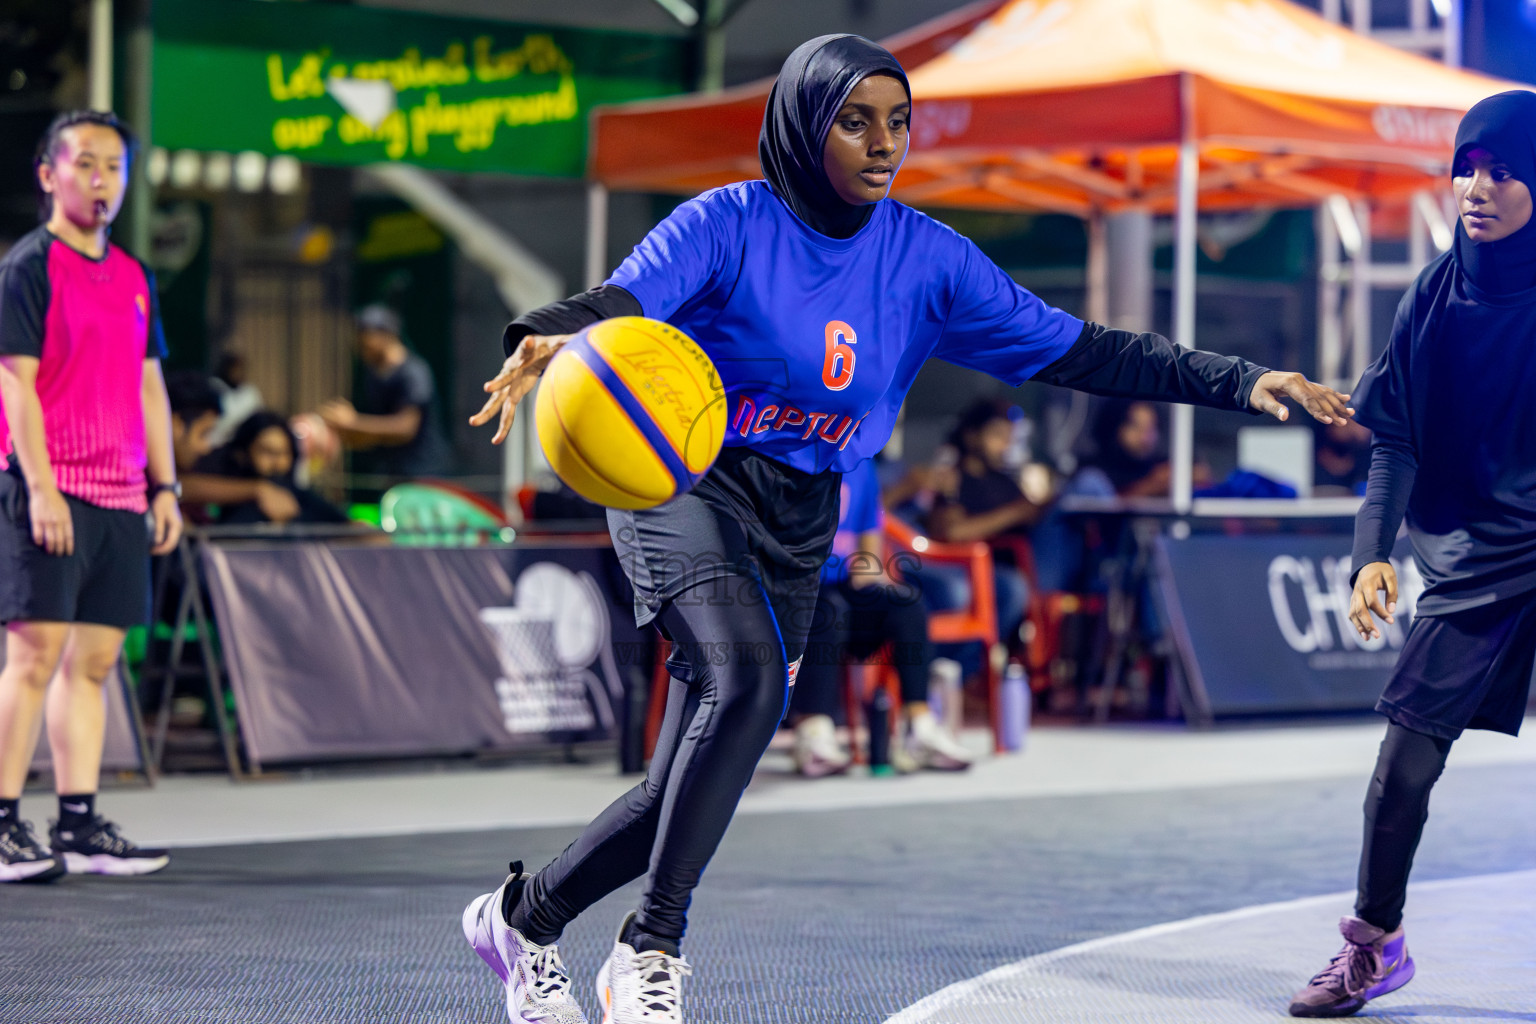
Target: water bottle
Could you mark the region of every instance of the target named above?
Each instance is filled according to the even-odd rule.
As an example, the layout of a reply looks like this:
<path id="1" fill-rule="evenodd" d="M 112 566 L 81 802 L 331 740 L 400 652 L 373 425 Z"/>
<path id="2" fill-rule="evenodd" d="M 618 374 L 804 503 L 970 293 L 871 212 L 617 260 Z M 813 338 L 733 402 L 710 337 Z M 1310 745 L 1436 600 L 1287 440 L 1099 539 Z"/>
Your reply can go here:
<path id="1" fill-rule="evenodd" d="M 890 694 L 885 686 L 877 686 L 864 708 L 869 737 L 868 745 L 870 773 L 874 775 L 887 775 L 893 772 L 890 761 L 891 715 L 892 707 Z"/>
<path id="2" fill-rule="evenodd" d="M 929 674 L 928 703 L 935 720 L 941 723 L 950 735 L 958 735 L 962 726 L 963 708 L 963 696 L 961 686 L 961 665 L 949 658 L 936 658 L 930 663 Z"/>
<path id="3" fill-rule="evenodd" d="M 1009 662 L 1001 684 L 1000 703 L 1000 741 L 1003 749 L 1012 752 L 1022 751 L 1025 745 L 1030 722 L 1031 693 L 1023 666 Z"/>

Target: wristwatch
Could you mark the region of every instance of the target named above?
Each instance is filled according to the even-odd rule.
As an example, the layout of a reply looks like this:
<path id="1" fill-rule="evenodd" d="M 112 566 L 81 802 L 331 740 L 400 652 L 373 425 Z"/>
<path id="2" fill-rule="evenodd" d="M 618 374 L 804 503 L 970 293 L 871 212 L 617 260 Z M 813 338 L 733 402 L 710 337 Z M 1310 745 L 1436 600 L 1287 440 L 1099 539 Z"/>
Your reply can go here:
<path id="1" fill-rule="evenodd" d="M 159 483 L 151 484 L 149 488 L 149 498 L 152 500 L 161 493 L 169 491 L 179 500 L 182 498 L 182 484 L 178 481 L 167 483 Z"/>

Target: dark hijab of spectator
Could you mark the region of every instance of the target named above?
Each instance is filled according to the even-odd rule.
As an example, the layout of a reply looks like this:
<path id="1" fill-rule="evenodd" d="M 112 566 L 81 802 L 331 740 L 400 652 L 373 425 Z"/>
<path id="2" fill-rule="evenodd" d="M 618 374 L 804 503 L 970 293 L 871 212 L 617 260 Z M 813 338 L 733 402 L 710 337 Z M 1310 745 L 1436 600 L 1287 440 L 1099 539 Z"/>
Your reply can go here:
<path id="1" fill-rule="evenodd" d="M 224 449 L 221 461 L 228 475 L 268 480 L 295 489 L 294 475 L 299 448 L 297 440 L 285 418 L 276 412 L 262 410 L 253 414 L 241 423 Z"/>
<path id="2" fill-rule="evenodd" d="M 1104 472 L 1118 492 L 1147 477 L 1167 460 L 1162 453 L 1155 430 L 1145 430 L 1131 444 L 1127 444 L 1126 428 L 1133 425 L 1138 409 L 1150 410 L 1155 424 L 1156 408 L 1148 403 L 1116 399 L 1103 402 L 1093 423 L 1092 436 L 1096 452 L 1090 463 Z"/>

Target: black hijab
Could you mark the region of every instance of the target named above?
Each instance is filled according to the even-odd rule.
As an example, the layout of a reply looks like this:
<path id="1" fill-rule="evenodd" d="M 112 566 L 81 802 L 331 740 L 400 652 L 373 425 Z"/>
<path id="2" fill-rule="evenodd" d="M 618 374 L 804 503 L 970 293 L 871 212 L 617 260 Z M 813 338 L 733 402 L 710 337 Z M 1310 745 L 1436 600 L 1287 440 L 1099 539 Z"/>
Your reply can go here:
<path id="1" fill-rule="evenodd" d="M 835 117 L 858 82 L 874 74 L 887 74 L 898 79 L 911 96 L 904 70 L 888 50 L 858 35 L 824 35 L 802 44 L 787 58 L 769 96 L 759 142 L 761 170 L 772 189 L 803 222 L 817 232 L 836 238 L 852 237 L 867 220 L 874 206 L 848 204 L 836 194 L 823 168 L 824 145 Z"/>
<path id="2" fill-rule="evenodd" d="M 1474 147 L 1484 149 L 1495 155 L 1536 197 L 1536 92 L 1509 91 L 1484 99 L 1471 108 L 1460 123 L 1456 138 L 1455 164 L 1459 164 L 1466 152 Z M 1475 243 L 1468 237 L 1458 215 L 1455 243 L 1455 259 L 1464 276 L 1481 292 L 1491 295 L 1509 295 L 1536 287 L 1536 217 L 1511 236 L 1495 242 Z"/>

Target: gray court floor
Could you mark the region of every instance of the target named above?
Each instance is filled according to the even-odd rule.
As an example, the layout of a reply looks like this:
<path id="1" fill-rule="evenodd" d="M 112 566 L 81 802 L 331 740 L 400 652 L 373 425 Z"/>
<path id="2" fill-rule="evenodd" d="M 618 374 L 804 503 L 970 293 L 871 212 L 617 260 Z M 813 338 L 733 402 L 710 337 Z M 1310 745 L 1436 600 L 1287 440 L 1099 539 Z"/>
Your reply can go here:
<path id="1" fill-rule="evenodd" d="M 1165 922 L 1347 889 L 1352 883 L 1365 778 L 1352 776 L 1147 792 L 1028 797 L 807 812 L 761 812 L 739 817 L 697 894 L 686 951 L 697 967 L 686 993 L 690 1024 L 880 1022 L 955 983 L 1075 944 Z M 510 855 L 539 865 L 570 840 L 573 830 L 548 828 L 183 848 L 165 874 L 136 881 L 70 878 L 55 887 L 0 890 L 0 1021 L 17 1024 L 496 1022 L 503 1019 L 493 979 L 458 934 L 458 913 L 468 899 L 498 883 Z M 1536 764 L 1452 765 L 1437 792 L 1416 878 L 1425 882 L 1536 868 Z M 1324 961 L 1339 941 L 1328 922 L 1348 908 L 1320 906 L 1281 954 L 1261 927 L 1234 937 L 1225 955 L 1244 965 L 1243 997 L 1261 1018 Z M 1405 1002 L 1404 1020 L 1536 1020 L 1536 972 L 1526 971 L 1510 995 L 1481 1001 L 1441 994 Z M 621 914 L 635 900 L 633 885 L 600 904 L 569 929 L 562 945 L 585 996 Z M 1034 999 L 1054 1012 L 1038 1018 L 1010 1008 L 988 1018 L 929 1016 L 922 1020 L 1083 1020 L 1084 991 L 1064 987 Z M 1468 911 L 1495 930 L 1536 916 L 1519 890 Z M 1181 962 L 1231 998 L 1229 963 L 1195 954 Z M 1147 982 L 1113 963 L 1088 971 L 1111 990 L 1140 993 Z M 1128 1020 L 1181 1020 L 1131 998 Z M 1476 950 L 1449 950 L 1448 957 L 1473 958 Z M 1153 958 L 1134 969 L 1163 970 Z"/>

